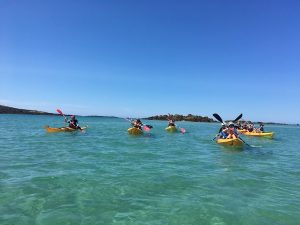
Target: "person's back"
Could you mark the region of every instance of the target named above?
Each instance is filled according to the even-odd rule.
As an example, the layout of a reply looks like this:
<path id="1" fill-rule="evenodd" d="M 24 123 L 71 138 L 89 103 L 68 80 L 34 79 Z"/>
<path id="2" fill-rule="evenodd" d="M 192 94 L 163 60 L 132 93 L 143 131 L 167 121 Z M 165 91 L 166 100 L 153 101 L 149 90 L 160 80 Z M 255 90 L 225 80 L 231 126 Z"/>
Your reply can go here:
<path id="1" fill-rule="evenodd" d="M 65 122 L 69 123 L 69 127 L 73 129 L 81 129 L 81 128 L 78 124 L 78 120 L 76 119 L 74 115 L 72 115 L 70 120 Z"/>

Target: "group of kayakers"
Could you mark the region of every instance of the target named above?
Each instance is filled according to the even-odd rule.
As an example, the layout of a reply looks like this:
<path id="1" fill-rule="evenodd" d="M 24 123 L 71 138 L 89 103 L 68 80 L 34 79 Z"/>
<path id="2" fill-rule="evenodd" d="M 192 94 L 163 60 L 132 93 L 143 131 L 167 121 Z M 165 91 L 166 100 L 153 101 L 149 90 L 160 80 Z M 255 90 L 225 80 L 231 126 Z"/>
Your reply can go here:
<path id="1" fill-rule="evenodd" d="M 142 128 L 144 125 L 141 121 L 140 119 L 138 119 L 131 121 L 131 123 L 132 127 L 142 130 Z M 176 127 L 175 120 L 172 115 L 169 114 L 168 119 L 168 127 Z M 145 126 L 152 128 L 152 126 L 148 125 Z"/>
<path id="2" fill-rule="evenodd" d="M 234 120 L 232 122 L 226 123 L 221 119 L 219 115 L 215 114 L 214 115 L 217 120 L 221 122 L 222 124 L 221 128 L 220 128 L 216 138 L 221 139 L 240 139 L 239 134 L 240 133 L 252 133 L 253 135 L 262 133 L 262 135 L 266 134 L 267 135 L 268 134 L 264 132 L 264 124 L 260 123 L 258 128 L 255 128 L 253 123 L 251 122 L 239 121 L 240 117 L 241 119 L 242 114 Z M 133 134 L 138 134 L 142 133 L 142 130 L 149 131 L 153 127 L 150 125 L 146 125 L 142 123 L 141 119 L 137 119 L 133 120 L 127 119 L 131 122 L 132 128 L 136 129 Z M 83 130 L 79 125 L 78 122 L 74 114 L 68 120 L 67 117 L 61 113 L 64 117 L 65 118 L 65 122 L 69 124 L 69 128 Z M 175 120 L 173 116 L 169 114 L 167 118 L 168 122 L 168 126 L 165 130 L 172 132 L 177 131 L 177 127 L 175 123 Z M 184 128 L 180 128 L 183 134 L 185 132 Z"/>
<path id="3" fill-rule="evenodd" d="M 241 130 L 251 132 L 258 132 L 256 133 L 264 132 L 264 124 L 260 123 L 258 128 L 255 128 L 253 123 L 251 122 L 237 122 L 236 124 L 232 122 L 228 123 L 230 124 L 223 124 L 219 131 L 219 136 L 222 138 L 237 138 L 238 136 L 238 130 Z M 78 121 L 75 116 L 76 115 L 71 115 L 69 121 L 65 116 L 65 122 L 68 123 L 70 128 L 75 129 L 80 129 L 81 131 L 81 127 L 78 125 Z M 132 121 L 131 120 L 132 127 L 138 128 L 138 129 L 142 130 L 143 124 L 141 120 L 140 119 L 136 119 Z M 174 127 L 176 126 L 174 117 L 173 116 L 169 114 L 168 119 L 168 126 L 170 127 Z"/>
<path id="4" fill-rule="evenodd" d="M 216 113 L 212 114 L 222 125 L 214 139 L 218 144 L 236 146 L 250 145 L 245 142 L 240 136 L 240 134 L 259 137 L 273 138 L 275 132 L 264 132 L 264 124 L 260 123 L 258 128 L 255 128 L 253 122 L 241 122 L 242 114 L 241 114 L 234 119 L 229 122 L 224 122 L 222 118 Z M 69 124 L 68 127 L 54 128 L 47 126 L 45 127 L 48 132 L 60 132 L 64 131 L 67 132 L 71 132 L 77 130 L 83 131 L 88 127 L 80 127 L 76 118 L 75 115 L 70 116 L 70 120 L 63 114 L 61 110 L 57 109 L 57 112 L 63 116 L 65 120 L 65 122 Z M 126 120 L 130 121 L 132 126 L 128 129 L 128 133 L 132 135 L 140 135 L 144 133 L 143 131 L 148 132 L 153 128 L 151 125 L 147 125 L 142 123 L 141 119 L 134 119 L 134 120 L 127 118 Z M 164 129 L 168 132 L 180 132 L 183 134 L 186 132 L 184 128 L 180 127 L 175 124 L 175 118 L 170 114 L 167 116 L 168 126 Z"/>
<path id="5" fill-rule="evenodd" d="M 228 125 L 224 124 L 222 126 L 219 131 L 219 138 L 223 138 L 223 139 L 227 138 L 230 139 L 234 138 L 238 138 L 239 135 L 238 134 L 235 124 L 232 122 L 231 121 Z"/>
<path id="6" fill-rule="evenodd" d="M 69 121 L 66 116 L 65 118 L 65 122 L 69 124 L 69 128 L 82 130 L 82 129 L 79 125 L 75 115 L 71 115 Z M 144 125 L 140 119 L 134 119 L 136 120 L 131 120 L 131 123 L 132 127 L 142 130 L 142 128 Z M 169 116 L 168 121 L 168 126 L 174 126 L 175 128 L 175 121 L 173 117 Z M 152 128 L 152 126 L 148 125 L 147 126 Z"/>
<path id="7" fill-rule="evenodd" d="M 236 126 L 237 126 L 237 129 L 246 131 L 251 132 L 261 133 L 264 132 L 264 125 L 263 123 L 259 123 L 259 127 L 257 128 L 255 128 L 253 123 L 251 122 L 241 122 L 239 121 Z"/>
<path id="8" fill-rule="evenodd" d="M 230 124 L 223 124 L 219 131 L 219 138 L 228 138 L 226 139 L 238 138 L 239 136 L 239 132 L 244 132 L 263 133 L 264 131 L 264 124 L 262 123 L 260 123 L 258 128 L 255 128 L 253 123 L 249 122 L 243 122 L 245 123 L 237 122 L 236 124 L 232 122 L 228 123 Z"/>

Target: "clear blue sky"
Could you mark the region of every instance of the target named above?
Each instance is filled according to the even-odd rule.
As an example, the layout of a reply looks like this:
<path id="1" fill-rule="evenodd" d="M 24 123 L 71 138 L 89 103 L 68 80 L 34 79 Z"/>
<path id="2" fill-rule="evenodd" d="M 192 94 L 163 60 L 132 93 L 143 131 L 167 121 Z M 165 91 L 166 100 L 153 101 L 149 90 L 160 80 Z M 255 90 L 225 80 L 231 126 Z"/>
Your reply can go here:
<path id="1" fill-rule="evenodd" d="M 59 0 L 39 1 L 27 1 L 1 0 L 0 8 L 0 104 L 55 112 L 56 108 L 60 108 L 67 113 L 90 115 L 141 116 L 170 113 L 207 115 L 211 117 L 216 111 L 226 119 L 231 119 L 243 111 L 245 119 L 296 123 L 300 122 L 299 86 L 300 80 L 300 1 L 276 0 L 229 1 L 217 0 L 197 1 L 143 0 L 113 1 L 63 1 Z"/>

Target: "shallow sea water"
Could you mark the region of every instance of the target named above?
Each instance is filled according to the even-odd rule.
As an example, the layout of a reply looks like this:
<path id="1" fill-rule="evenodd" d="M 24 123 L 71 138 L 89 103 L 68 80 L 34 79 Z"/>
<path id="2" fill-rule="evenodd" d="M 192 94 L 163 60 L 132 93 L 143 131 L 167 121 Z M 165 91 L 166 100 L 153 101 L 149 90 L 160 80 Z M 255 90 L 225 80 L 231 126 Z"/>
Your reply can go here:
<path id="1" fill-rule="evenodd" d="M 47 125 L 55 127 L 63 126 L 62 118 L 57 116 L 7 115 L 0 115 L 0 225 L 29 225 L 80 224 L 84 225 L 93 224 L 106 225 L 110 224 L 123 225 L 143 224 L 164 225 L 190 225 L 195 224 L 230 225 L 241 224 L 258 225 L 267 224 L 294 225 L 300 223 L 300 128 L 295 126 L 266 126 L 267 130 L 277 132 L 274 140 L 243 136 L 244 140 L 255 147 L 234 148 L 217 145 L 212 139 L 219 128 L 219 124 L 183 122 L 177 123 L 188 131 L 184 134 L 165 132 L 166 122 L 158 121 L 149 121 L 145 122 L 154 126 L 151 132 L 137 137 L 127 135 L 128 122 L 123 119 L 87 117 L 79 117 L 80 124 L 90 126 L 86 132 L 64 133 L 46 133 L 43 127 Z"/>

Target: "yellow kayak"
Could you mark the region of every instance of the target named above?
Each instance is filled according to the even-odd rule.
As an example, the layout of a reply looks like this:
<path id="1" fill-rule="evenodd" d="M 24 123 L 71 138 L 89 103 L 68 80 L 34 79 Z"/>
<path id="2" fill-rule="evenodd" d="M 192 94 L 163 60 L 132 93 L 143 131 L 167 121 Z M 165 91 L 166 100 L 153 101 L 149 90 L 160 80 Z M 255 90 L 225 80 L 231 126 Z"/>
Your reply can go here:
<path id="1" fill-rule="evenodd" d="M 260 133 L 254 132 L 244 132 L 243 134 L 248 136 L 263 137 L 273 138 L 274 134 L 274 132 L 264 132 Z"/>
<path id="2" fill-rule="evenodd" d="M 221 138 L 217 140 L 217 143 L 220 144 L 224 145 L 237 146 L 241 146 L 245 143 L 238 138 L 228 139 L 223 139 Z"/>
<path id="3" fill-rule="evenodd" d="M 74 129 L 69 127 L 65 127 L 57 128 L 46 126 L 45 128 L 47 132 L 53 133 L 56 132 L 68 132 L 81 131 L 78 129 Z M 88 128 L 87 127 L 81 127 L 83 131 L 84 130 Z"/>
<path id="4" fill-rule="evenodd" d="M 237 131 L 241 133 L 244 133 L 248 131 L 245 129 L 238 129 Z"/>
<path id="5" fill-rule="evenodd" d="M 139 135 L 143 134 L 143 131 L 137 128 L 133 127 L 132 127 L 128 129 L 128 133 L 132 135 Z"/>
<path id="6" fill-rule="evenodd" d="M 177 130 L 176 126 L 167 126 L 169 127 L 165 128 L 166 131 L 171 132 L 177 132 Z"/>

